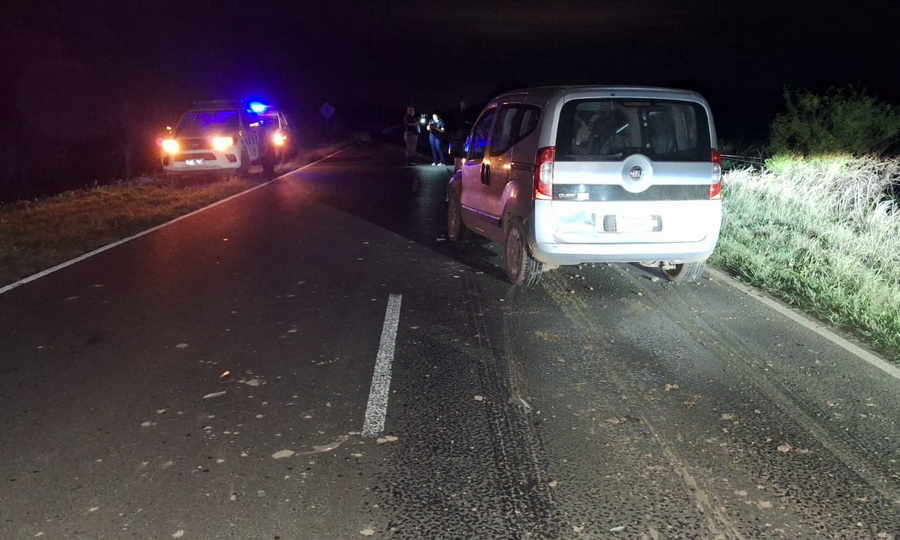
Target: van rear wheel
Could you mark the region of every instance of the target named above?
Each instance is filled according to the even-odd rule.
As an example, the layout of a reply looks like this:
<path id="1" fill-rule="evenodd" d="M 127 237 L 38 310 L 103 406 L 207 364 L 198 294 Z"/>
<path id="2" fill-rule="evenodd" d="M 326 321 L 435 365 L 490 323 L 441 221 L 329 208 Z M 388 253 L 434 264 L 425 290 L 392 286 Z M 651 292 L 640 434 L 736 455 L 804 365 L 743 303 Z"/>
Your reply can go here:
<path id="1" fill-rule="evenodd" d="M 505 257 L 506 272 L 511 283 L 518 286 L 526 286 L 533 285 L 539 282 L 542 274 L 542 264 L 534 259 L 529 252 L 524 226 L 519 218 L 515 218 L 509 222 L 506 236 Z"/>
<path id="2" fill-rule="evenodd" d="M 474 232 L 465 225 L 463 221 L 461 204 L 459 190 L 454 190 L 449 197 L 447 205 L 447 234 L 450 241 L 457 247 L 461 249 L 465 249 L 471 244 L 474 237 Z"/>
<path id="3" fill-rule="evenodd" d="M 661 264 L 661 269 L 666 276 L 670 281 L 675 283 L 696 281 L 700 279 L 705 269 L 705 261 L 697 261 L 699 262 L 682 263 L 666 266 Z"/>

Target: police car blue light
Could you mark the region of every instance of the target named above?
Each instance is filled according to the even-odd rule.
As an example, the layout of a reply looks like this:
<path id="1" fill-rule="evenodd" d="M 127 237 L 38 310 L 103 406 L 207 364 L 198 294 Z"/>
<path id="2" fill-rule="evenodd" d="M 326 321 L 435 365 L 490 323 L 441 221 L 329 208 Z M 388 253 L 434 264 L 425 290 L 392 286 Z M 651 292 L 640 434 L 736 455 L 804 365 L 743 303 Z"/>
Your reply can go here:
<path id="1" fill-rule="evenodd" d="M 261 114 L 265 112 L 269 108 L 268 105 L 258 101 L 253 101 L 248 104 L 249 110 L 257 114 Z"/>

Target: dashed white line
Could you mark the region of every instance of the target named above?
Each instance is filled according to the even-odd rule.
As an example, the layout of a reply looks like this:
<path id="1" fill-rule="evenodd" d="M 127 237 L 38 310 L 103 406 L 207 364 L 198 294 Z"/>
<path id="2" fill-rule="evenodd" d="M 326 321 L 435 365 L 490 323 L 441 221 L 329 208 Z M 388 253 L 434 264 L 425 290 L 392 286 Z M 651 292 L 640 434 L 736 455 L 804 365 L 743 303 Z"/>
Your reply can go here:
<path id="1" fill-rule="evenodd" d="M 362 432 L 363 436 L 377 436 L 383 431 L 385 422 L 391 378 L 391 369 L 394 356 L 402 295 L 391 294 L 388 300 L 380 343 L 373 375 Z"/>

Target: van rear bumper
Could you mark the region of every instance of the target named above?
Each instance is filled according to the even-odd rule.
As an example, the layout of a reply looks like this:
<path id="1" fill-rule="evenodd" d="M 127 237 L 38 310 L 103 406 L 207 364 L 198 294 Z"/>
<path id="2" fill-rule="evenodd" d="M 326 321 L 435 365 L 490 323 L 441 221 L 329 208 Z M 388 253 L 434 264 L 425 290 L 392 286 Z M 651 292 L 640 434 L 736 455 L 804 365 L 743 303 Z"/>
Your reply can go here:
<path id="1" fill-rule="evenodd" d="M 572 265 L 586 263 L 632 263 L 650 261 L 670 261 L 676 263 L 700 261 L 707 259 L 715 248 L 719 237 L 715 236 L 699 242 L 652 244 L 584 244 L 532 243 L 532 256 L 542 263 L 552 265 Z"/>
<path id="2" fill-rule="evenodd" d="M 584 202 L 536 201 L 533 220 L 529 221 L 529 243 L 535 260 L 554 265 L 567 265 L 591 262 L 628 263 L 650 261 L 692 262 L 706 259 L 716 247 L 721 227 L 722 213 L 720 200 L 692 200 L 684 201 Z"/>

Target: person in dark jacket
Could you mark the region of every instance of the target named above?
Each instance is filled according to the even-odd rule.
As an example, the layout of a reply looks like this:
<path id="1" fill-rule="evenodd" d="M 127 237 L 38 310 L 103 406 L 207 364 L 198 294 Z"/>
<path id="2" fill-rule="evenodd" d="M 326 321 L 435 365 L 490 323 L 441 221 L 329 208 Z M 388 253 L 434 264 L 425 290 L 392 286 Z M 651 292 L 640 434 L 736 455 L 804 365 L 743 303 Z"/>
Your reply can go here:
<path id="1" fill-rule="evenodd" d="M 415 114 L 415 107 L 409 106 L 403 121 L 404 132 L 403 134 L 405 145 L 405 165 L 411 165 L 416 152 L 420 130 L 420 123 Z"/>

